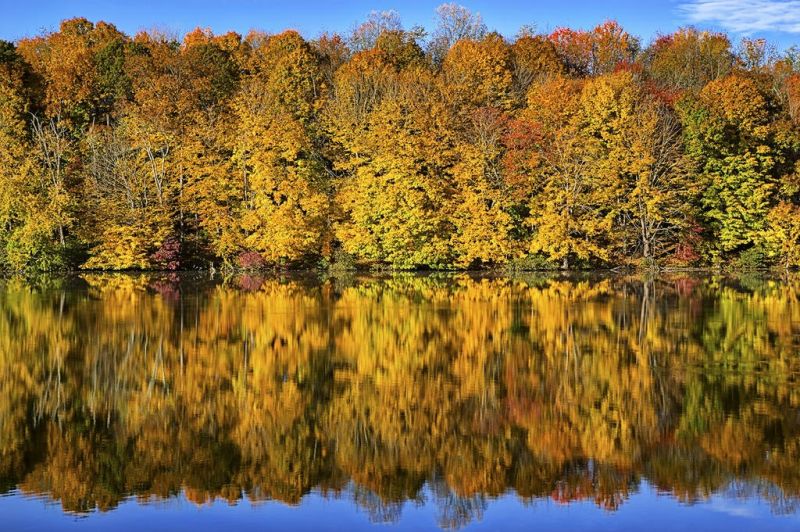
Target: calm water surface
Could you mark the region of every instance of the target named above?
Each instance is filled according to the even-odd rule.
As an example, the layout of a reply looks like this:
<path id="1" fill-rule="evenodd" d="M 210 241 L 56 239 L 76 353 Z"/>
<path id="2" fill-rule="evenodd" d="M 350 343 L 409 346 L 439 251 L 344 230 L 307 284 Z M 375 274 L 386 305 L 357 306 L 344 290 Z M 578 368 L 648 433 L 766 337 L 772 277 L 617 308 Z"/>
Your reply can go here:
<path id="1" fill-rule="evenodd" d="M 454 276 L 347 277 L 330 279 L 237 277 L 86 275 L 69 279 L 0 280 L 0 526 L 5 530 L 356 530 L 370 528 L 496 530 L 521 529 L 798 530 L 800 518 L 800 280 L 669 276 L 646 282 L 636 277 L 526 277 L 513 279 Z"/>

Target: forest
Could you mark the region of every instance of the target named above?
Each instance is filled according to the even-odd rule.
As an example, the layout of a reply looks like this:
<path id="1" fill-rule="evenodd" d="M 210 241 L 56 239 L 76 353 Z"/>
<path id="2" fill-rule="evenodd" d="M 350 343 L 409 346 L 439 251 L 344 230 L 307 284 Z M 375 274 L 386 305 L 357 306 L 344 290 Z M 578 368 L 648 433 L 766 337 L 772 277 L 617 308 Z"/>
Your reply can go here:
<path id="1" fill-rule="evenodd" d="M 404 27 L 397 12 L 375 12 L 348 32 L 305 38 L 296 31 L 217 35 L 201 27 L 181 37 L 155 29 L 128 36 L 109 23 L 76 18 L 63 21 L 58 30 L 0 44 L 0 269 L 9 271 L 234 269 L 501 269 L 512 270 L 616 268 L 796 268 L 800 260 L 800 49 L 778 50 L 759 38 L 735 42 L 725 34 L 686 27 L 644 43 L 611 20 L 590 29 L 559 28 L 545 35 L 526 25 L 512 39 L 491 31 L 478 15 L 452 3 L 439 6 L 435 28 Z"/>
<path id="2" fill-rule="evenodd" d="M 689 505 L 726 491 L 734 498 L 760 498 L 776 513 L 795 513 L 800 507 L 800 360 L 796 355 L 800 341 L 799 280 L 662 277 L 645 283 L 638 276 L 589 279 L 395 275 L 378 278 L 316 280 L 263 278 L 249 273 L 216 283 L 179 279 L 177 274 L 120 275 L 90 272 L 70 280 L 42 277 L 39 285 L 17 278 L 0 282 L 0 493 L 16 490 L 56 501 L 68 512 L 111 511 L 134 495 L 143 503 L 183 495 L 199 505 L 214 500 L 282 501 L 295 506 L 311 492 L 351 500 L 377 521 L 396 521 L 404 506 L 433 497 L 442 526 L 453 527 L 476 519 L 493 498 L 508 492 L 527 503 L 589 501 L 611 512 L 624 506 L 645 482 Z"/>

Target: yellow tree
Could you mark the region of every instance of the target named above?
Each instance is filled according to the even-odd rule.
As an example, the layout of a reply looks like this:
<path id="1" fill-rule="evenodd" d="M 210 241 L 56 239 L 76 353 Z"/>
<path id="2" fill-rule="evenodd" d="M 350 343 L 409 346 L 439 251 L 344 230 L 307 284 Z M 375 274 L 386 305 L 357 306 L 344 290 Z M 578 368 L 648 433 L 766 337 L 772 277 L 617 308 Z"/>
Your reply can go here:
<path id="1" fill-rule="evenodd" d="M 800 180 L 798 176 L 798 153 L 800 153 L 800 137 L 796 125 L 784 119 L 776 124 L 776 131 L 777 143 L 786 155 L 780 158 L 779 170 L 783 175 L 778 179 L 775 204 L 770 210 L 766 218 L 767 225 L 763 236 L 767 255 L 786 270 L 790 268 L 800 266 Z"/>
<path id="2" fill-rule="evenodd" d="M 341 221 L 336 225 L 336 234 L 345 251 L 364 261 L 390 264 L 395 267 L 408 268 L 421 265 L 438 266 L 450 263 L 449 226 L 446 198 L 450 192 L 445 172 L 450 158 L 447 141 L 448 113 L 433 75 L 422 67 L 412 66 L 397 73 L 379 49 L 358 54 L 337 73 L 334 99 L 328 112 L 329 127 L 342 149 L 335 166 L 345 174 L 338 183 L 337 200 L 343 212 Z"/>
<path id="3" fill-rule="evenodd" d="M 645 52 L 644 61 L 648 74 L 661 85 L 667 88 L 676 90 L 689 89 L 699 90 L 710 81 L 728 74 L 733 67 L 734 59 L 729 39 L 724 34 L 698 30 L 693 28 L 681 28 L 673 34 L 661 37 L 654 42 Z"/>
<path id="4" fill-rule="evenodd" d="M 562 268 L 568 268 L 573 260 L 609 259 L 605 238 L 611 230 L 614 216 L 609 211 L 609 199 L 614 197 L 615 184 L 606 182 L 594 172 L 599 140 L 583 134 L 585 100 L 581 101 L 581 82 L 558 78 L 532 88 L 528 96 L 528 106 L 523 115 L 541 129 L 540 154 L 531 178 L 532 193 L 529 222 L 534 229 L 529 248 L 531 253 L 543 253 L 550 258 L 561 263 Z"/>
<path id="5" fill-rule="evenodd" d="M 566 67 L 559 56 L 553 43 L 542 36 L 524 35 L 515 40 L 511 47 L 515 91 L 518 95 L 518 99 L 523 102 L 528 90 L 532 84 L 543 82 L 555 76 L 566 74 Z"/>
<path id="6" fill-rule="evenodd" d="M 457 265 L 461 267 L 492 263 L 504 263 L 512 253 L 510 235 L 513 220 L 509 213 L 510 203 L 502 173 L 503 139 L 509 118 L 506 112 L 514 105 L 514 81 L 511 49 L 498 34 L 490 34 L 479 41 L 462 39 L 451 48 L 444 60 L 441 79 L 442 89 L 451 117 L 448 125 L 454 144 L 454 161 L 451 169 L 453 193 L 449 200 L 453 233 L 451 239 Z"/>
<path id="7" fill-rule="evenodd" d="M 117 123 L 94 124 L 85 138 L 87 156 L 85 188 L 89 212 L 84 224 L 85 239 L 92 249 L 84 267 L 109 269 L 152 268 L 151 254 L 173 233 L 172 215 L 176 186 L 171 159 L 182 131 L 174 125 L 176 110 L 184 117 L 187 109 L 179 106 L 181 89 L 176 80 L 179 71 L 177 47 L 167 39 L 142 33 L 137 36 L 131 52 L 126 59 L 126 67 L 132 78 L 132 101 L 125 105 L 123 117 Z"/>
<path id="8" fill-rule="evenodd" d="M 457 107 L 476 107 L 489 106 L 510 109 L 514 103 L 513 98 L 513 72 L 511 48 L 499 34 L 492 33 L 479 40 L 463 39 L 455 43 L 445 57 L 442 67 L 442 72 L 444 87 L 447 92 L 448 103 Z"/>
<path id="9" fill-rule="evenodd" d="M 48 117 L 60 116 L 69 129 L 76 129 L 87 125 L 93 121 L 105 121 L 118 99 L 124 98 L 128 89 L 128 81 L 124 67 L 124 49 L 129 40 L 112 25 L 102 21 L 95 24 L 84 18 L 74 18 L 62 21 L 58 31 L 20 40 L 19 45 L 20 53 L 44 82 L 41 88 L 44 114 Z"/>
<path id="10" fill-rule="evenodd" d="M 91 255 L 83 267 L 106 269 L 146 269 L 156 266 L 151 259 L 152 253 L 167 240 L 171 233 L 171 219 L 169 195 L 165 187 L 165 154 L 156 155 L 141 143 L 143 132 L 133 119 L 126 119 L 115 127 L 94 127 L 86 137 L 88 155 L 85 188 L 92 215 L 91 226 L 99 228 L 93 238 L 94 244 Z"/>
<path id="11" fill-rule="evenodd" d="M 623 71 L 615 74 L 598 77 L 585 86 L 582 98 L 584 118 L 582 129 L 588 143 L 597 141 L 592 173 L 605 183 L 603 200 L 605 209 L 614 214 L 614 227 L 606 246 L 609 251 L 616 251 L 622 259 L 641 257 L 649 263 L 667 251 L 684 225 L 688 216 L 688 206 L 692 200 L 688 165 L 681 152 L 680 131 L 676 118 L 660 103 L 643 90 L 631 73 Z"/>
<path id="12" fill-rule="evenodd" d="M 503 112 L 495 108 L 484 107 L 471 112 L 470 120 L 465 130 L 457 131 L 454 152 L 455 159 L 451 169 L 454 191 L 449 201 L 453 231 L 451 241 L 456 257 L 456 264 L 460 267 L 505 263 L 515 252 L 511 236 L 514 222 L 509 211 L 514 203 L 502 174 L 503 139 L 507 126 L 508 119 Z"/>
<path id="13" fill-rule="evenodd" d="M 141 33 L 135 38 L 126 58 L 126 68 L 131 78 L 131 100 L 120 109 L 122 116 L 115 122 L 92 126 L 87 137 L 87 196 L 94 203 L 86 238 L 93 247 L 92 256 L 85 266 L 108 268 L 177 268 L 181 258 L 188 256 L 197 261 L 223 255 L 238 222 L 230 211 L 238 200 L 235 175 L 231 170 L 232 122 L 228 100 L 237 88 L 238 70 L 234 59 L 241 39 L 235 33 L 214 37 L 209 31 L 198 29 L 188 34 L 182 44 L 164 35 Z"/>
<path id="14" fill-rule="evenodd" d="M 764 237 L 770 253 L 786 271 L 790 268 L 800 266 L 800 207 L 794 203 L 782 201 L 770 210 L 767 216 L 767 230 Z"/>
<path id="15" fill-rule="evenodd" d="M 259 253 L 269 262 L 294 261 L 320 254 L 327 237 L 328 199 L 326 170 L 318 149 L 320 131 L 317 126 L 316 115 L 324 95 L 321 71 L 318 58 L 308 43 L 296 32 L 290 31 L 255 42 L 248 66 L 249 73 L 243 81 L 235 105 L 239 121 L 239 136 L 235 156 L 246 179 L 245 202 L 241 224 L 246 234 L 243 246 Z"/>
<path id="16" fill-rule="evenodd" d="M 227 262 L 242 246 L 241 207 L 245 197 L 246 176 L 236 168 L 233 154 L 239 129 L 234 106 L 234 97 L 240 86 L 240 71 L 245 68 L 247 46 L 238 34 L 230 32 L 216 37 L 208 30 L 196 29 L 185 36 L 180 56 L 180 63 L 185 72 L 181 77 L 187 80 L 183 92 L 189 96 L 185 104 L 185 121 L 176 125 L 183 128 L 175 152 L 178 187 L 176 226 L 184 254 L 199 263 L 220 259 Z"/>
<path id="17" fill-rule="evenodd" d="M 29 104 L 24 84 L 26 72 L 22 61 L 11 43 L 0 42 L 0 229 L 0 267 L 19 269 L 34 267 L 46 269 L 57 265 L 53 252 L 55 228 L 52 219 L 48 216 L 46 199 L 39 193 L 40 171 L 32 155 L 33 149 L 26 120 Z"/>
<path id="18" fill-rule="evenodd" d="M 635 233 L 635 252 L 643 258 L 646 263 L 651 263 L 673 250 L 691 223 L 698 189 L 697 184 L 692 178 L 690 164 L 684 155 L 679 122 L 673 112 L 662 103 L 642 93 L 632 120 L 622 138 L 623 148 L 637 156 L 627 176 L 624 202 L 625 216 L 630 218 L 631 231 Z"/>
<path id="19" fill-rule="evenodd" d="M 83 18 L 62 21 L 59 31 L 21 40 L 19 44 L 19 53 L 29 64 L 38 81 L 32 84 L 38 105 L 32 120 L 33 147 L 39 168 L 38 200 L 46 209 L 45 219 L 51 220 L 62 254 L 68 253 L 78 245 L 83 230 L 76 214 L 82 207 L 77 193 L 81 187 L 80 156 L 79 139 L 92 122 L 109 121 L 116 104 L 127 95 L 128 85 L 124 65 L 124 56 L 127 39 L 113 26 L 102 22 L 95 24 Z"/>
<path id="20" fill-rule="evenodd" d="M 670 250 L 688 219 L 691 191 L 687 165 L 681 153 L 680 131 L 675 119 L 662 104 L 646 92 L 631 73 L 623 71 L 590 79 L 577 95 L 575 82 L 558 80 L 530 90 L 528 107 L 522 115 L 542 128 L 541 152 L 534 169 L 534 189 L 531 206 L 531 222 L 535 230 L 531 246 L 531 252 L 543 252 L 566 268 L 572 256 L 582 260 L 599 259 L 605 261 L 641 257 L 650 262 Z"/>

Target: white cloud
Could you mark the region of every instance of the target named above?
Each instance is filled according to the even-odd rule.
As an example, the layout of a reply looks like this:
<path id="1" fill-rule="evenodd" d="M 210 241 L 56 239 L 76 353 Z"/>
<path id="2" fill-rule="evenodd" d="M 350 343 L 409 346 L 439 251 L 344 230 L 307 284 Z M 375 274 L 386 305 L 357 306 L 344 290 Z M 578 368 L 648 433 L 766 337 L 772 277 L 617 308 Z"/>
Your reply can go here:
<path id="1" fill-rule="evenodd" d="M 800 0 L 690 0 L 680 4 L 679 9 L 691 23 L 708 23 L 715 24 L 725 29 L 736 33 L 747 34 L 760 31 L 775 31 L 793 33 L 800 33 Z"/>

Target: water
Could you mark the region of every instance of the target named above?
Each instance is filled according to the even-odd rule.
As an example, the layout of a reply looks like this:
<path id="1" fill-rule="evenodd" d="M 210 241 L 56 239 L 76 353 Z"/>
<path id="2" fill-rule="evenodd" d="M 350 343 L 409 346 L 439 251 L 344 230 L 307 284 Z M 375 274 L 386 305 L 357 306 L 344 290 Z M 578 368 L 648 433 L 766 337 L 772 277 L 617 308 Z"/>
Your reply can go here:
<path id="1" fill-rule="evenodd" d="M 312 276 L 207 278 L 199 276 L 89 274 L 72 278 L 0 281 L 0 513 L 4 529 L 15 530 L 358 530 L 379 526 L 410 530 L 648 529 L 663 530 L 799 529 L 800 518 L 800 280 L 792 279 L 667 276 L 646 282 L 636 277 L 548 277 L 494 278 L 463 275 L 317 278 Z"/>

